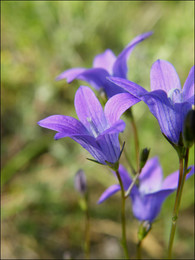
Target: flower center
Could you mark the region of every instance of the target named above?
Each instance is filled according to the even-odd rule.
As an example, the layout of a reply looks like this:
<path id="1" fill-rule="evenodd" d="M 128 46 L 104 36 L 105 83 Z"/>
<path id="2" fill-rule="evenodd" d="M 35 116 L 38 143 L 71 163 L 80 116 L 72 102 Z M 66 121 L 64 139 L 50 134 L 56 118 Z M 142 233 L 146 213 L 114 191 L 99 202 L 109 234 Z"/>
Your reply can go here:
<path id="1" fill-rule="evenodd" d="M 168 97 L 172 104 L 177 103 L 181 103 L 182 101 L 182 95 L 179 89 L 175 88 L 171 89 L 168 93 Z"/>
<path id="2" fill-rule="evenodd" d="M 96 126 L 92 120 L 91 117 L 88 117 L 87 119 L 88 123 L 89 121 L 90 129 L 92 133 L 95 138 L 99 135 L 99 132 Z"/>

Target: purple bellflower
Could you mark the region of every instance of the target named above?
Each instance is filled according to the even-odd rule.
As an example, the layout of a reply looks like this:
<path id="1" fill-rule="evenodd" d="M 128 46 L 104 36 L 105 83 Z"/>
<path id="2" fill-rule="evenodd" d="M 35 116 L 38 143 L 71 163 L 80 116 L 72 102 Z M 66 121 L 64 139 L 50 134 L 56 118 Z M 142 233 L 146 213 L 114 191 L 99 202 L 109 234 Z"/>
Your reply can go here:
<path id="1" fill-rule="evenodd" d="M 67 70 L 63 72 L 56 78 L 57 80 L 66 79 L 68 83 L 72 82 L 75 78 L 76 79 L 82 80 L 87 82 L 97 90 L 103 89 L 105 92 L 108 98 L 116 94 L 120 93 L 125 92 L 124 90 L 112 83 L 112 82 L 108 81 L 106 77 L 111 76 L 126 78 L 127 76 L 127 60 L 135 46 L 142 41 L 150 36 L 153 32 L 148 32 L 138 36 L 132 40 L 122 52 L 116 57 L 113 52 L 109 49 L 102 53 L 96 56 L 93 61 L 93 68 L 88 69 L 84 68 L 75 68 Z"/>
<path id="2" fill-rule="evenodd" d="M 160 126 L 161 131 L 172 143 L 177 145 L 179 144 L 180 136 L 183 130 L 183 126 L 184 120 L 189 110 L 191 110 L 194 103 L 194 72 L 195 66 L 192 67 L 182 89 L 178 75 L 173 65 L 166 61 L 161 60 L 157 60 L 152 66 L 150 74 L 151 88 L 151 92 L 146 91 L 144 88 L 135 83 L 122 78 L 114 77 L 110 77 L 109 80 L 121 87 L 125 90 L 132 95 L 137 98 L 137 102 L 141 101 L 141 100 L 145 102 L 149 108 L 151 113 L 156 117 Z M 127 96 L 123 95 L 121 98 L 127 99 Z M 129 96 L 130 99 L 132 96 Z"/>
<path id="3" fill-rule="evenodd" d="M 167 196 L 176 190 L 178 185 L 179 171 L 173 173 L 168 176 L 163 180 L 163 176 L 162 169 L 160 165 L 157 156 L 147 161 L 147 162 L 143 168 L 141 173 L 139 177 L 139 185 L 134 185 L 129 196 L 132 202 L 132 208 L 134 216 L 140 221 L 149 221 L 151 224 L 160 212 L 163 203 Z M 119 184 L 116 184 L 109 187 L 101 196 L 98 203 L 101 203 L 107 199 L 121 189 Z M 132 182 L 132 180 L 124 167 L 121 164 L 119 167 L 119 171 L 123 184 L 126 191 Z M 194 174 L 194 166 L 192 166 L 190 171 L 187 175 L 186 179 Z"/>
<path id="4" fill-rule="evenodd" d="M 69 116 L 60 115 L 56 115 L 50 116 L 38 122 L 38 124 L 42 127 L 57 131 L 57 133 L 54 138 L 57 140 L 64 137 L 70 137 L 78 143 L 90 153 L 94 157 L 96 161 L 102 164 L 114 164 L 118 162 L 121 153 L 120 148 L 120 144 L 118 138 L 119 132 L 123 131 L 125 127 L 125 122 L 119 119 L 122 114 L 127 108 L 130 105 L 128 101 L 133 102 L 128 99 L 123 105 L 120 105 L 120 101 L 118 107 L 114 105 L 118 97 L 113 97 L 106 103 L 104 112 L 100 103 L 93 92 L 90 88 L 85 86 L 82 86 L 76 91 L 74 103 L 76 112 L 79 120 Z M 122 94 L 118 94 L 117 96 L 124 95 Z"/>

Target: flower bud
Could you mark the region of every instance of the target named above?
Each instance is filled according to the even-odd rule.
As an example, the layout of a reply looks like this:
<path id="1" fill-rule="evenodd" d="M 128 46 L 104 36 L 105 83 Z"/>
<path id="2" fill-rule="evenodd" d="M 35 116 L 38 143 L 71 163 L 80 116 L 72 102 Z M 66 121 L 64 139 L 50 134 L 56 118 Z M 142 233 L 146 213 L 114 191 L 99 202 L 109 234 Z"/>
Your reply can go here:
<path id="1" fill-rule="evenodd" d="M 86 177 L 83 170 L 79 169 L 81 170 L 77 170 L 79 171 L 76 173 L 74 181 L 75 189 L 83 195 L 84 195 L 87 189 L 86 181 Z"/>
<path id="2" fill-rule="evenodd" d="M 151 149 L 146 148 L 142 149 L 140 156 L 140 169 L 142 169 L 147 161 L 147 160 L 149 156 L 150 150 Z"/>
<path id="3" fill-rule="evenodd" d="M 146 221 L 142 222 L 138 230 L 138 237 L 139 241 L 142 241 L 147 234 L 148 234 L 151 229 L 152 226 L 150 222 L 149 221 Z"/>
<path id="4" fill-rule="evenodd" d="M 184 121 L 183 134 L 183 139 L 185 147 L 190 148 L 193 144 L 195 141 L 195 110 L 193 109 L 189 111 L 186 116 Z"/>

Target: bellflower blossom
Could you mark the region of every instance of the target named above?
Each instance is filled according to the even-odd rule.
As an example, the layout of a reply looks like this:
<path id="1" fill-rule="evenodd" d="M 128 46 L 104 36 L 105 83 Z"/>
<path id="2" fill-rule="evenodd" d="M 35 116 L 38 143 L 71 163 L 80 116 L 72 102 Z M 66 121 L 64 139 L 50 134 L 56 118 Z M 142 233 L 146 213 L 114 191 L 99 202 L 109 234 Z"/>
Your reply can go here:
<path id="1" fill-rule="evenodd" d="M 152 66 L 150 74 L 151 88 L 151 92 L 146 91 L 144 88 L 133 82 L 129 81 L 125 79 L 114 77 L 109 78 L 112 82 L 123 88 L 125 90 L 132 95 L 137 98 L 137 102 L 141 101 L 141 100 L 145 102 L 149 108 L 151 113 L 156 117 L 160 126 L 161 131 L 172 143 L 177 145 L 179 144 L 180 136 L 183 130 L 183 126 L 184 120 L 188 112 L 194 104 L 194 72 L 195 66 L 192 67 L 182 89 L 178 75 L 175 69 L 172 64 L 166 61 L 161 60 L 157 60 Z M 125 95 L 120 97 L 126 99 Z"/>
<path id="2" fill-rule="evenodd" d="M 113 50 L 108 49 L 103 53 L 96 56 L 93 61 L 93 68 L 88 69 L 84 68 L 75 68 L 67 70 L 62 73 L 56 78 L 57 80 L 66 79 L 68 83 L 72 82 L 75 79 L 83 80 L 91 84 L 94 88 L 98 90 L 102 88 L 105 92 L 108 98 L 118 93 L 126 92 L 124 90 L 107 80 L 106 77 L 111 76 L 126 78 L 127 76 L 127 60 L 132 51 L 137 44 L 141 42 L 152 34 L 152 32 L 148 32 L 138 36 L 132 40 L 120 54 L 116 57 L 112 51 Z"/>
<path id="3" fill-rule="evenodd" d="M 93 92 L 90 88 L 85 86 L 82 86 L 76 91 L 74 103 L 76 112 L 79 120 L 69 116 L 60 115 L 56 115 L 50 116 L 38 122 L 41 127 L 47 128 L 58 132 L 54 137 L 56 140 L 65 137 L 70 137 L 78 143 L 90 153 L 99 163 L 104 164 L 110 163 L 115 164 L 119 160 L 121 151 L 120 150 L 120 144 L 118 138 L 119 132 L 123 131 L 125 127 L 125 123 L 119 119 L 122 113 L 126 110 L 129 105 L 129 99 L 123 106 L 119 106 L 117 110 L 115 105 L 116 97 L 111 98 L 106 104 L 104 112 L 100 103 Z"/>
<path id="4" fill-rule="evenodd" d="M 151 224 L 161 211 L 162 204 L 167 197 L 169 195 L 176 190 L 178 185 L 179 171 L 174 172 L 168 176 L 163 180 L 163 176 L 162 169 L 160 165 L 157 156 L 147 161 L 147 162 L 143 168 L 141 173 L 139 177 L 139 185 L 134 185 L 129 196 L 132 202 L 132 210 L 135 217 L 140 221 L 149 221 Z M 119 171 L 123 184 L 126 191 L 132 182 L 132 180 L 124 167 L 121 164 L 119 167 Z M 101 196 L 98 203 L 101 203 L 120 190 L 120 185 L 116 184 L 109 187 Z M 194 174 L 194 166 L 192 166 L 186 178 L 188 178 Z"/>

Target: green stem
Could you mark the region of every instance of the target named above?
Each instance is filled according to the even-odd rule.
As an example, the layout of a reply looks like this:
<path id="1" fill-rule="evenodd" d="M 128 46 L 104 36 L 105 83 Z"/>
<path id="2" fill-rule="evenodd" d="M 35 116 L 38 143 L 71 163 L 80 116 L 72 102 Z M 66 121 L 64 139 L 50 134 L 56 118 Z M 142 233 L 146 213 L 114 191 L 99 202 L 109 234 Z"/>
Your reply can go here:
<path id="1" fill-rule="evenodd" d="M 140 173 L 140 170 L 135 176 L 129 187 L 125 193 L 125 198 L 127 198 L 131 192 L 132 189 L 139 177 Z"/>
<path id="2" fill-rule="evenodd" d="M 126 147 L 124 147 L 123 151 L 128 164 L 131 170 L 131 171 L 133 174 L 134 176 L 136 173 L 136 172 L 129 157 L 126 150 Z M 119 140 L 122 145 L 122 141 L 119 136 Z"/>
<path id="3" fill-rule="evenodd" d="M 119 173 L 117 169 L 116 173 L 121 189 L 121 197 L 122 201 L 121 210 L 121 217 L 122 233 L 122 244 L 124 251 L 125 257 L 126 259 L 130 259 L 129 256 L 127 247 L 126 230 L 126 226 L 125 209 L 125 193 L 122 181 Z"/>
<path id="4" fill-rule="evenodd" d="M 141 259 L 141 248 L 142 240 L 139 240 L 138 244 L 137 242 L 137 259 Z"/>
<path id="5" fill-rule="evenodd" d="M 90 218 L 89 211 L 88 198 L 88 194 L 86 193 L 84 198 L 86 203 L 85 216 L 85 238 L 84 245 L 85 257 L 86 259 L 90 259 Z"/>
<path id="6" fill-rule="evenodd" d="M 132 110 L 130 107 L 128 110 L 128 114 L 131 120 L 131 122 L 133 130 L 134 137 L 135 143 L 136 160 L 137 170 L 138 173 L 139 169 L 139 144 L 138 133 L 137 129 L 133 115 Z"/>
<path id="7" fill-rule="evenodd" d="M 172 218 L 172 222 L 170 236 L 169 240 L 168 253 L 168 259 L 172 259 L 172 250 L 175 234 L 176 227 L 177 223 L 178 217 L 181 201 L 182 194 L 186 176 L 187 172 L 188 162 L 189 153 L 189 149 L 187 149 L 186 154 L 184 160 L 184 166 L 183 163 L 183 158 L 182 156 L 179 160 L 179 179 L 177 191 L 176 196 L 173 213 Z"/>

